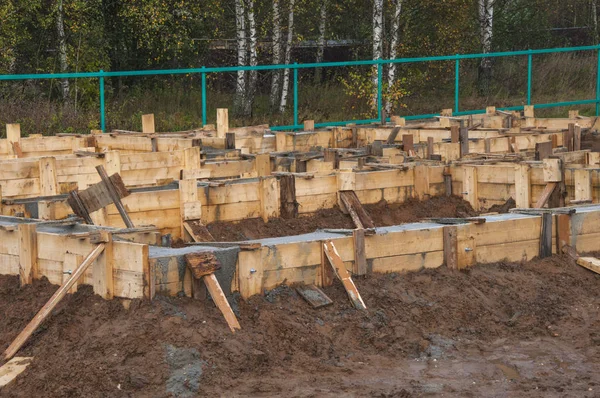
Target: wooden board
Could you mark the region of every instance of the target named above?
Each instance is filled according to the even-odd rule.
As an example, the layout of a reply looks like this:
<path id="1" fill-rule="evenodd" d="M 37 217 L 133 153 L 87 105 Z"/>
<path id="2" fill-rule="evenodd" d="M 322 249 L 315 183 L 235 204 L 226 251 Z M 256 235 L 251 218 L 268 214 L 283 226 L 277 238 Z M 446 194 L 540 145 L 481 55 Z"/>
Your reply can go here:
<path id="1" fill-rule="evenodd" d="M 236 330 L 242 329 L 236 317 L 231 308 L 223 291 L 214 274 L 203 276 L 203 280 L 215 304 L 219 309 L 222 313 L 224 317 L 227 322 L 230 329 L 234 334 Z"/>
<path id="2" fill-rule="evenodd" d="M 594 272 L 598 274 L 600 274 L 600 259 L 592 257 L 579 257 L 577 260 L 577 264 Z"/>
<path id="3" fill-rule="evenodd" d="M 332 241 L 328 241 L 323 244 L 323 249 L 335 273 L 342 283 L 348 295 L 350 300 L 356 309 L 365 310 L 366 306 L 346 268 L 343 261 Z"/>
<path id="4" fill-rule="evenodd" d="M 304 285 L 296 287 L 296 290 L 304 300 L 308 302 L 313 308 L 321 308 L 333 304 L 333 301 L 320 289 L 314 285 Z"/>
<path id="5" fill-rule="evenodd" d="M 221 268 L 221 264 L 214 254 L 215 253 L 209 252 L 198 252 L 194 253 L 189 253 L 185 255 L 185 260 L 188 267 L 191 271 L 194 278 L 199 279 L 206 275 L 214 273 L 217 270 Z"/>
<path id="6" fill-rule="evenodd" d="M 29 366 L 33 359 L 33 357 L 15 357 L 3 365 L 0 369 L 0 390 L 7 386 L 20 374 Z"/>

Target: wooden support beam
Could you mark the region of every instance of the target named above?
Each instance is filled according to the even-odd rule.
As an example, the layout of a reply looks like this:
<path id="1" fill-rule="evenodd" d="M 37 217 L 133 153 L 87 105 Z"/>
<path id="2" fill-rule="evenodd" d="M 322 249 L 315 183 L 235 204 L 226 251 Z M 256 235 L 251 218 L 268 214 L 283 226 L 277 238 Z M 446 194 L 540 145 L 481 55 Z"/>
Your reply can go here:
<path id="1" fill-rule="evenodd" d="M 401 127 L 397 126 L 391 130 L 391 131 L 386 141 L 386 143 L 390 145 L 394 144 L 398 134 L 401 130 Z"/>
<path id="2" fill-rule="evenodd" d="M 217 137 L 221 138 L 225 138 L 225 134 L 230 131 L 229 130 L 229 126 L 228 109 L 226 108 L 218 108 L 217 111 Z"/>
<path id="3" fill-rule="evenodd" d="M 62 283 L 65 283 L 69 279 L 72 274 L 83 261 L 84 260 L 84 256 L 68 252 L 65 252 L 65 259 L 63 263 L 63 274 Z M 81 283 L 81 280 L 74 282 L 71 288 L 68 293 L 72 293 L 72 294 L 77 292 L 79 283 Z"/>
<path id="4" fill-rule="evenodd" d="M 544 213 L 540 216 L 542 217 L 540 240 L 539 257 L 542 258 L 550 257 L 552 254 L 552 237 L 553 233 L 552 224 L 553 214 L 549 213 Z"/>
<path id="5" fill-rule="evenodd" d="M 558 182 L 562 181 L 562 170 L 561 163 L 562 163 L 560 159 L 551 158 L 549 159 L 543 159 L 543 173 L 545 182 Z"/>
<path id="6" fill-rule="evenodd" d="M 531 193 L 530 170 L 530 166 L 527 164 L 519 164 L 515 166 L 515 200 L 517 208 L 529 208 L 531 204 Z"/>
<path id="7" fill-rule="evenodd" d="M 204 224 L 199 220 L 186 220 L 182 221 L 184 231 L 188 233 L 191 238 L 194 242 L 215 242 L 216 240 Z M 187 241 L 187 239 L 183 233 L 182 238 Z"/>
<path id="8" fill-rule="evenodd" d="M 534 106 L 532 105 L 525 105 L 524 108 L 524 117 L 527 118 L 533 118 L 535 117 L 534 110 Z"/>
<path id="9" fill-rule="evenodd" d="M 80 279 L 91 264 L 98 258 L 105 248 L 105 244 L 98 244 L 90 253 L 79 266 L 71 276 L 54 294 L 30 322 L 21 332 L 5 351 L 3 355 L 5 360 L 10 360 L 19 350 L 25 343 L 30 336 L 49 315 L 56 306 L 68 292 L 76 281 Z"/>
<path id="10" fill-rule="evenodd" d="M 402 136 L 402 138 L 403 148 L 404 152 L 409 153 L 410 151 L 414 151 L 414 144 L 413 140 L 414 138 L 412 134 L 406 134 Z"/>
<path id="11" fill-rule="evenodd" d="M 598 274 L 600 274 L 600 259 L 592 257 L 580 257 L 576 260 L 577 264 L 589 270 Z"/>
<path id="12" fill-rule="evenodd" d="M 564 133 L 563 138 L 563 147 L 567 148 L 567 152 L 572 152 L 574 149 L 575 124 L 571 123 L 568 126 L 568 130 Z"/>
<path id="13" fill-rule="evenodd" d="M 571 216 L 567 214 L 556 214 L 557 220 L 557 234 L 556 245 L 557 243 L 556 253 L 563 253 L 563 247 L 571 244 Z"/>
<path id="14" fill-rule="evenodd" d="M 268 177 L 264 178 L 260 178 L 259 181 L 260 205 L 261 211 L 261 216 L 264 222 L 268 222 L 272 218 L 276 218 L 280 216 L 280 183 L 278 179 L 274 177 Z"/>
<path id="15" fill-rule="evenodd" d="M 414 169 L 414 192 L 416 197 L 420 200 L 428 199 L 430 196 L 430 188 L 429 167 L 426 165 L 417 165 Z"/>
<path id="16" fill-rule="evenodd" d="M 460 130 L 459 126 L 455 125 L 451 126 L 451 143 L 459 143 L 460 141 Z"/>
<path id="17" fill-rule="evenodd" d="M 325 253 L 336 275 L 341 281 L 348 295 L 350 300 L 355 308 L 361 310 L 366 310 L 366 306 L 344 264 L 344 263 L 332 241 L 328 241 L 323 244 Z"/>
<path id="18" fill-rule="evenodd" d="M 593 197 L 592 196 L 593 189 L 592 184 L 592 170 L 588 169 L 575 169 L 574 172 L 575 198 L 576 201 L 592 201 Z"/>
<path id="19" fill-rule="evenodd" d="M 107 300 L 113 299 L 114 295 L 114 273 L 115 263 L 112 234 L 107 231 L 101 231 L 103 232 L 97 240 L 90 239 L 91 242 L 103 241 L 104 249 L 102 253 L 92 267 L 92 276 L 94 293 Z"/>
<path id="20" fill-rule="evenodd" d="M 109 151 L 104 153 L 104 161 L 105 169 L 108 175 L 119 174 L 121 173 L 121 160 L 119 151 Z"/>
<path id="21" fill-rule="evenodd" d="M 154 114 L 144 114 L 146 115 L 142 115 L 142 132 L 145 134 L 152 134 L 156 133 L 155 126 Z"/>
<path id="22" fill-rule="evenodd" d="M 463 194 L 465 198 L 472 206 L 476 210 L 480 209 L 478 194 L 478 183 L 477 168 L 474 166 L 463 166 Z"/>
<path id="23" fill-rule="evenodd" d="M 269 154 L 265 153 L 266 154 L 257 154 L 254 160 L 254 169 L 256 170 L 258 177 L 263 177 L 271 175 L 272 170 L 271 169 L 271 162 Z"/>
<path id="24" fill-rule="evenodd" d="M 16 158 L 23 158 L 24 156 L 19 142 L 13 142 L 9 143 L 11 144 Z"/>
<path id="25" fill-rule="evenodd" d="M 236 138 L 235 137 L 235 133 L 232 133 L 228 132 L 226 133 L 225 134 L 225 149 L 231 149 L 229 150 L 235 149 L 235 142 Z"/>
<path id="26" fill-rule="evenodd" d="M 211 274 L 205 276 L 202 278 L 215 304 L 219 309 L 223 315 L 232 333 L 235 333 L 236 330 L 241 330 L 241 327 L 227 300 L 227 299 L 215 275 Z"/>
<path id="27" fill-rule="evenodd" d="M 325 252 L 325 242 L 322 242 L 321 247 L 321 263 L 316 283 L 324 287 L 332 286 L 334 279 L 334 271 L 332 267 L 329 263 L 329 261 Z"/>
<path id="28" fill-rule="evenodd" d="M 354 259 L 354 266 L 353 273 L 356 275 L 362 276 L 367 274 L 367 261 L 365 251 L 365 233 L 364 229 L 354 229 L 353 232 Z"/>
<path id="29" fill-rule="evenodd" d="M 305 120 L 303 123 L 303 130 L 306 131 L 314 131 L 315 129 L 315 124 L 314 120 Z"/>
<path id="30" fill-rule="evenodd" d="M 397 126 L 405 126 L 406 122 L 405 118 L 396 115 L 392 115 L 391 117 L 390 115 L 390 121 L 392 125 Z"/>
<path id="31" fill-rule="evenodd" d="M 3 365 L 0 369 L 0 391 L 5 387 L 9 386 L 16 378 L 19 375 L 29 366 L 34 358 L 32 357 L 15 357 Z"/>
<path id="32" fill-rule="evenodd" d="M 428 137 L 427 140 L 427 153 L 428 159 L 432 159 L 432 157 L 434 154 L 434 138 L 432 137 Z"/>
<path id="33" fill-rule="evenodd" d="M 468 128 L 464 125 L 464 121 L 461 121 L 461 125 L 459 129 L 459 136 L 461 147 L 460 151 L 461 157 L 462 157 L 466 156 L 469 152 L 469 132 Z"/>
<path id="34" fill-rule="evenodd" d="M 443 226 L 443 245 L 444 259 L 446 266 L 450 269 L 458 269 L 458 238 L 457 240 L 458 232 L 456 226 Z"/>
<path id="35" fill-rule="evenodd" d="M 286 219 L 297 218 L 298 214 L 298 203 L 296 199 L 295 175 L 282 175 L 279 180 L 280 184 L 280 204 L 281 202 L 280 213 L 281 217 Z"/>
<path id="36" fill-rule="evenodd" d="M 553 142 L 551 141 L 546 141 L 548 142 L 536 143 L 535 146 L 535 160 L 540 161 L 546 159 L 553 154 Z"/>
<path id="37" fill-rule="evenodd" d="M 189 268 L 192 274 L 193 278 L 200 279 L 205 276 L 213 273 L 220 269 L 222 265 L 213 252 L 204 251 L 206 252 L 198 252 L 188 253 L 184 256 L 187 267 Z"/>
<path id="38" fill-rule="evenodd" d="M 18 224 L 19 244 L 19 273 L 21 286 L 32 283 L 32 280 L 39 277 L 37 268 L 38 262 L 38 256 L 37 237 L 36 224 L 31 223 L 31 224 Z"/>
<path id="39" fill-rule="evenodd" d="M 313 308 L 317 309 L 333 304 L 333 301 L 320 289 L 314 285 L 304 285 L 296 287 L 296 290 L 305 301 L 310 304 Z"/>
<path id="40" fill-rule="evenodd" d="M 285 152 L 287 149 L 287 134 L 284 132 L 277 132 L 275 133 L 276 143 L 276 151 L 279 152 Z"/>
<path id="41" fill-rule="evenodd" d="M 54 157 L 44 157 L 39 160 L 40 188 L 40 196 L 54 196 L 58 194 L 57 172 L 56 167 L 56 161 Z"/>
<path id="42" fill-rule="evenodd" d="M 557 182 L 550 182 L 548 183 L 547 183 L 542 193 L 538 199 L 534 207 L 537 208 L 542 208 L 546 203 L 554 191 L 557 186 Z"/>
<path id="43" fill-rule="evenodd" d="M 113 183 L 114 180 L 111 180 L 108 176 L 103 166 L 99 164 L 96 169 L 109 194 L 111 198 L 122 218 L 127 228 L 133 228 L 135 227 L 126 210 L 121 201 L 121 195 Z"/>
<path id="44" fill-rule="evenodd" d="M 580 151 L 581 149 L 581 142 L 582 134 L 581 127 L 578 123 L 574 126 L 573 145 L 573 150 L 576 151 Z"/>
<path id="45" fill-rule="evenodd" d="M 375 228 L 375 225 L 372 219 L 368 213 L 364 208 L 353 190 L 346 191 L 339 191 L 340 198 L 343 204 L 346 208 L 351 216 L 355 224 L 356 228 L 363 229 L 365 228 L 370 229 Z"/>
<path id="46" fill-rule="evenodd" d="M 21 133 L 20 124 L 7 124 L 6 127 L 7 132 L 8 152 L 9 157 L 16 158 L 17 155 L 13 146 L 12 143 L 20 143 L 21 137 Z"/>

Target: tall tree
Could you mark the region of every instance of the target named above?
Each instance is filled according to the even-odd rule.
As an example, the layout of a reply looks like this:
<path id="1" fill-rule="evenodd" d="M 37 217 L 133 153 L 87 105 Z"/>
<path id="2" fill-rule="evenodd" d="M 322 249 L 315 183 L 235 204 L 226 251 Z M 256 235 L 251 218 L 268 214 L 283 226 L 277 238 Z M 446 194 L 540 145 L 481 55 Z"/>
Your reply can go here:
<path id="1" fill-rule="evenodd" d="M 391 39 L 390 42 L 389 59 L 395 59 L 397 56 L 397 48 L 399 41 L 400 23 L 400 19 L 402 8 L 402 4 L 403 0 L 391 0 L 394 7 L 392 19 L 390 35 Z M 391 89 L 395 81 L 396 65 L 393 63 L 388 66 L 388 78 L 387 80 L 388 88 Z M 391 115 L 393 105 L 391 101 L 386 101 L 386 114 Z"/>
<path id="2" fill-rule="evenodd" d="M 279 0 L 272 0 L 272 23 L 273 27 L 272 42 L 272 64 L 276 65 L 281 63 L 281 25 L 280 4 Z M 272 72 L 271 92 L 270 99 L 271 108 L 275 110 L 279 97 L 281 72 L 278 69 Z"/>
<path id="3" fill-rule="evenodd" d="M 293 42 L 294 14 L 295 0 L 289 0 L 288 23 L 288 28 L 286 45 L 285 50 L 285 64 L 288 65 L 291 63 L 291 50 Z M 287 100 L 289 89 L 289 69 L 284 69 L 283 84 L 281 98 L 279 109 L 282 114 L 285 110 L 287 105 Z"/>
<path id="4" fill-rule="evenodd" d="M 324 58 L 324 54 L 326 41 L 326 36 L 327 16 L 328 0 L 321 0 L 320 14 L 319 25 L 319 36 L 317 42 L 317 48 L 316 63 L 322 63 Z M 321 82 L 322 78 L 322 68 L 317 68 L 315 71 L 315 82 L 317 83 Z"/>
<path id="5" fill-rule="evenodd" d="M 494 0 L 478 0 L 478 12 L 480 32 L 480 40 L 483 55 L 491 52 L 492 47 L 493 31 L 494 7 Z M 490 84 L 492 75 L 492 59 L 489 57 L 485 57 L 481 59 L 479 67 L 478 86 L 481 95 L 489 95 Z"/>
<path id="6" fill-rule="evenodd" d="M 247 5 L 249 36 L 249 62 L 250 66 L 255 66 L 258 64 L 257 45 L 257 35 L 255 17 L 255 4 L 254 0 L 248 0 Z M 257 79 L 257 71 L 254 70 L 249 72 L 247 96 L 245 103 L 244 116 L 250 116 L 252 112 L 252 107 L 254 100 L 256 91 Z"/>
<path id="7" fill-rule="evenodd" d="M 60 71 L 65 74 L 68 70 L 67 55 L 67 46 L 65 34 L 64 23 L 64 17 L 63 2 L 62 0 L 58 0 L 56 22 L 58 41 L 58 52 Z M 69 94 L 70 88 L 68 79 L 62 79 L 61 82 L 62 95 L 64 100 L 67 100 L 69 98 Z"/>
<path id="8" fill-rule="evenodd" d="M 244 0 L 235 0 L 236 37 L 237 45 L 237 65 L 242 66 L 246 65 L 247 52 L 246 51 L 246 36 L 245 13 Z M 234 111 L 237 115 L 243 113 L 245 104 L 246 92 L 246 75 L 245 71 L 237 71 L 236 94 L 234 104 Z"/>
<path id="9" fill-rule="evenodd" d="M 383 0 L 373 0 L 373 17 L 372 32 L 373 60 L 378 60 L 382 58 L 383 46 L 383 7 L 384 3 Z M 373 75 L 372 79 L 374 92 L 373 101 L 372 105 L 376 106 L 378 100 L 377 95 L 377 88 L 378 82 L 377 67 L 374 65 Z"/>

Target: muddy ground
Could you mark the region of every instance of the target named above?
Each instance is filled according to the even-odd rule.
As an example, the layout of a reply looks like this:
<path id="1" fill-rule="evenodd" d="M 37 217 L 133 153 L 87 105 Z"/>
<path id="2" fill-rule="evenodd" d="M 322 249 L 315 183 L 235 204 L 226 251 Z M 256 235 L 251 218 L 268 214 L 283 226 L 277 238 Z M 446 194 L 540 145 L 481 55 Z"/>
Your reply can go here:
<path id="1" fill-rule="evenodd" d="M 597 396 L 600 392 L 600 277 L 560 256 L 523 264 L 503 263 L 474 267 L 464 273 L 443 268 L 405 274 L 374 275 L 355 281 L 368 308 L 365 312 L 353 310 L 340 284 L 324 289 L 335 304 L 315 311 L 291 289 L 283 286 L 265 296 L 238 303 L 241 332 L 231 334 L 217 309 L 210 303 L 184 298 L 158 298 L 153 301 L 133 301 L 126 310 L 119 300 L 105 301 L 93 295 L 88 287 L 67 297 L 18 355 L 36 357 L 32 365 L 0 396 L 15 397 L 94 397 L 289 396 L 357 396 L 402 397 L 437 395 L 468 397 L 530 397 Z M 0 277 L 0 350 L 4 350 L 56 288 L 41 280 L 20 290 L 16 277 Z"/>
<path id="2" fill-rule="evenodd" d="M 217 222 L 207 225 L 208 229 L 217 241 L 237 241 L 311 233 L 319 229 L 351 229 L 356 228 L 350 216 L 342 213 L 338 207 L 331 209 L 323 209 L 309 216 L 304 216 L 294 219 L 273 219 L 266 223 L 260 218 L 248 219 L 236 223 L 226 222 Z M 421 201 L 416 199 L 410 199 L 400 204 L 388 204 L 384 202 L 363 206 L 372 218 L 376 226 L 389 226 L 414 222 L 427 218 L 435 217 L 439 218 L 448 217 L 470 217 L 478 214 L 468 202 L 457 196 L 447 197 L 443 196 Z"/>

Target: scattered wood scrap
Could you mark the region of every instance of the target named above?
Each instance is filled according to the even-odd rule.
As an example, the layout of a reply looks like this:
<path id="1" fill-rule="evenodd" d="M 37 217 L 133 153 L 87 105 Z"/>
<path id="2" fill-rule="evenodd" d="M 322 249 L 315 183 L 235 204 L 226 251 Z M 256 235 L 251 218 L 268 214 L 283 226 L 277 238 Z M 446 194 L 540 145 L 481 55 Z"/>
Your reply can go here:
<path id="1" fill-rule="evenodd" d="M 376 227 L 372 219 L 368 213 L 364 208 L 361 203 L 354 191 L 340 191 L 340 198 L 350 214 L 352 219 L 355 224 L 356 228 L 361 229 L 372 229 Z"/>
<path id="2" fill-rule="evenodd" d="M 215 239 L 204 224 L 199 220 L 183 220 L 183 226 L 186 231 L 195 242 L 215 242 Z"/>
<path id="3" fill-rule="evenodd" d="M 33 359 L 33 357 L 15 357 L 1 367 L 0 368 L 0 391 L 7 386 L 20 374 L 29 366 Z"/>
<path id="4" fill-rule="evenodd" d="M 334 302 L 320 289 L 314 285 L 304 285 L 296 287 L 296 290 L 304 300 L 308 302 L 313 308 L 321 308 L 332 304 Z"/>
<path id="5" fill-rule="evenodd" d="M 576 261 L 577 264 L 585 268 L 598 274 L 600 274 L 600 259 L 593 257 L 579 257 Z"/>
<path id="6" fill-rule="evenodd" d="M 188 267 L 191 271 L 194 278 L 194 290 L 199 287 L 197 282 L 203 281 L 215 304 L 219 309 L 223 315 L 232 333 L 241 328 L 237 319 L 231 308 L 227 299 L 214 273 L 217 270 L 221 268 L 221 264 L 214 254 L 210 252 L 199 252 L 197 253 L 189 253 L 185 255 L 185 260 Z"/>
<path id="7" fill-rule="evenodd" d="M 365 310 L 366 306 L 348 271 L 345 266 L 343 261 L 334 245 L 331 241 L 323 242 L 323 249 L 325 254 L 328 259 L 333 270 L 342 283 L 348 295 L 350 300 L 355 308 L 361 310 Z"/>
<path id="8" fill-rule="evenodd" d="M 98 258 L 105 248 L 105 244 L 98 244 L 88 255 L 79 266 L 54 294 L 17 337 L 4 352 L 4 359 L 9 360 L 14 356 L 25 343 L 32 334 L 49 315 L 56 306 L 65 296 L 70 290 L 73 285 L 78 281 L 93 262 Z"/>

